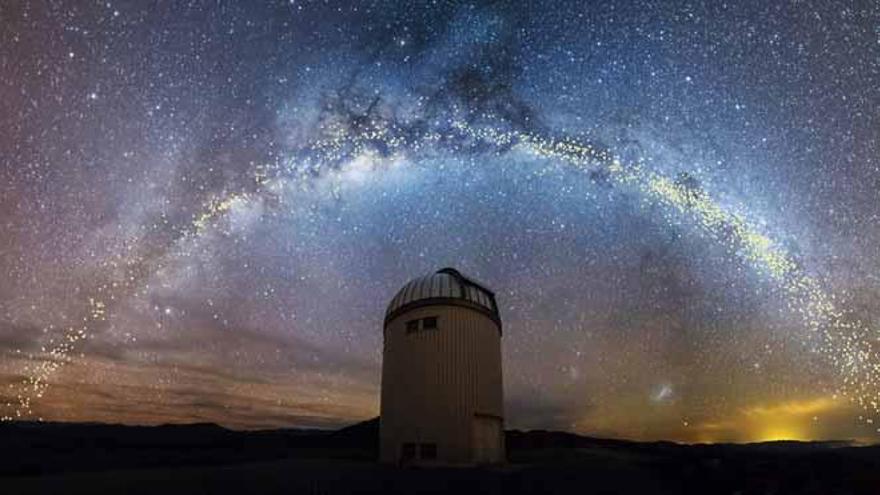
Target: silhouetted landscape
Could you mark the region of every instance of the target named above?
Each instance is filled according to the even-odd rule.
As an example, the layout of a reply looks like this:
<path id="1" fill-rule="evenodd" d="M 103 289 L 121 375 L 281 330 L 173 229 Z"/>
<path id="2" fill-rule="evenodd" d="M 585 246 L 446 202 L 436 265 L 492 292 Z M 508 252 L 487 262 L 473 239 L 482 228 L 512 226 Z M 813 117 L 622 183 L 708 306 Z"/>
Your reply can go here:
<path id="1" fill-rule="evenodd" d="M 548 431 L 506 431 L 507 464 L 474 468 L 400 468 L 378 464 L 378 418 L 338 430 L 305 430 L 233 431 L 211 424 L 173 425 L 149 427 L 91 424 L 43 423 L 8 423 L 0 425 L 0 442 L 3 446 L 0 467 L 0 492 L 5 494 L 54 493 L 368 493 L 442 493 L 455 491 L 489 493 L 579 493 L 808 494 L 876 494 L 880 485 L 880 446 L 854 447 L 845 442 L 775 442 L 755 444 L 684 445 L 667 442 L 644 443 L 586 437 L 568 433 Z"/>

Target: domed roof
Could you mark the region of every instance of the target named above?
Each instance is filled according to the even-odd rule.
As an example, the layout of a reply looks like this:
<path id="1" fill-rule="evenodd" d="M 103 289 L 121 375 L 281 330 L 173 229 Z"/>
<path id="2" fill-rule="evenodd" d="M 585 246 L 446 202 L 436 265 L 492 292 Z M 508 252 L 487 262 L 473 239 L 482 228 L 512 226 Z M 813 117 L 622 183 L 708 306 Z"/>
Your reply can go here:
<path id="1" fill-rule="evenodd" d="M 485 313 L 500 326 L 500 317 L 495 298 L 494 293 L 483 285 L 465 276 L 453 268 L 444 268 L 432 274 L 413 279 L 401 288 L 391 301 L 386 311 L 385 324 L 398 315 L 403 312 L 416 307 L 437 304 L 453 304 L 467 306 Z"/>

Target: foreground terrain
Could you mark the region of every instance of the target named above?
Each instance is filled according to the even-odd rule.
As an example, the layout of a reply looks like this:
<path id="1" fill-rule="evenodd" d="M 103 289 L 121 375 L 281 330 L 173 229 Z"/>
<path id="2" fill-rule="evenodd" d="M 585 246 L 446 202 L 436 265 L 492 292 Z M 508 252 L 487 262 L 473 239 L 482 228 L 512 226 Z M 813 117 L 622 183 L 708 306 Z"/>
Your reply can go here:
<path id="1" fill-rule="evenodd" d="M 576 493 L 811 494 L 880 494 L 880 447 L 855 447 L 842 443 L 779 442 L 743 445 L 681 445 L 669 443 L 643 443 L 591 438 L 551 431 L 507 432 L 508 465 L 468 469 L 438 468 L 430 469 L 386 467 L 375 463 L 378 431 L 377 419 L 335 431 L 283 430 L 252 432 L 231 431 L 212 425 L 141 427 L 82 424 L 13 423 L 0 425 L 0 494 L 56 493 L 246 493 L 433 493 L 456 492 L 504 493 Z"/>

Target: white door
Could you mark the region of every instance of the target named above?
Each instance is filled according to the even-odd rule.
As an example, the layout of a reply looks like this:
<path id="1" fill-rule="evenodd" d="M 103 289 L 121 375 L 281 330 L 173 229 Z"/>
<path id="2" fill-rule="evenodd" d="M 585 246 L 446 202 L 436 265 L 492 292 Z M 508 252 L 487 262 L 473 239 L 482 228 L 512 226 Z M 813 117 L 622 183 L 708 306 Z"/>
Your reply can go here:
<path id="1" fill-rule="evenodd" d="M 501 440 L 501 419 L 488 416 L 475 416 L 473 419 L 473 450 L 474 462 L 479 463 L 491 463 L 500 461 Z"/>

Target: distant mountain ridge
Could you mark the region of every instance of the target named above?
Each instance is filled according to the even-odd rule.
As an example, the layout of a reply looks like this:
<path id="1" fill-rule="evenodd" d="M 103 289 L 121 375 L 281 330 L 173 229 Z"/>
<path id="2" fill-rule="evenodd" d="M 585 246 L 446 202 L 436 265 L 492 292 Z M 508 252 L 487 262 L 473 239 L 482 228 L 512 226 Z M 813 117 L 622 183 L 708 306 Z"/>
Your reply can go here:
<path id="1" fill-rule="evenodd" d="M 562 431 L 506 431 L 507 465 L 472 468 L 397 469 L 377 463 L 379 423 L 378 417 L 335 430 L 293 429 L 238 431 L 211 424 L 133 426 L 86 423 L 0 423 L 0 493 L 94 493 L 97 486 L 110 486 L 108 493 L 414 493 L 466 493 L 478 486 L 483 493 L 576 493 L 691 494 L 722 493 L 763 494 L 845 493 L 855 495 L 876 495 L 880 480 L 880 446 L 855 447 L 843 442 L 774 442 L 758 444 L 683 445 L 670 442 L 641 442 L 587 437 Z"/>
<path id="2" fill-rule="evenodd" d="M 77 471 L 97 471 L 121 468 L 239 463 L 292 457 L 313 458 L 339 458 L 359 460 L 375 460 L 378 452 L 379 418 L 375 418 L 335 430 L 289 429 L 247 431 L 231 430 L 212 423 L 174 424 L 154 426 L 138 426 L 92 423 L 56 423 L 20 422 L 0 423 L 0 476 Z M 776 450 L 799 451 L 846 447 L 848 442 L 779 442 L 739 445 L 683 445 L 670 442 L 642 442 L 588 437 L 566 432 L 539 430 L 527 431 L 507 430 L 506 443 L 509 458 L 529 457 L 530 453 L 556 451 L 556 457 L 581 449 L 616 449 L 640 453 L 711 455 L 715 452 Z"/>

